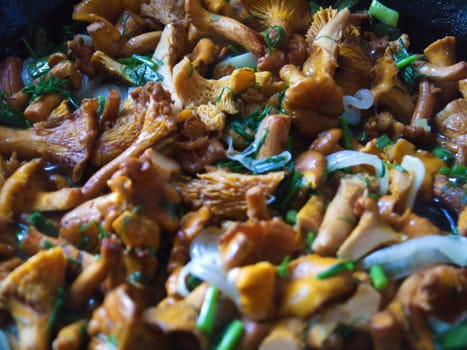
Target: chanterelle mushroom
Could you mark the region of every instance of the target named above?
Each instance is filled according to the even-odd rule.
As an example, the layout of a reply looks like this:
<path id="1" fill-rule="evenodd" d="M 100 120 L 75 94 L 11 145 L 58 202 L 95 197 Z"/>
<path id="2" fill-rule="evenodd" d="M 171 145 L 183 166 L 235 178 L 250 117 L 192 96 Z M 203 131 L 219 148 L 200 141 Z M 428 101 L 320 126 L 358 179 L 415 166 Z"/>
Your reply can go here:
<path id="1" fill-rule="evenodd" d="M 264 55 L 265 51 L 264 41 L 261 35 L 240 22 L 234 19 L 209 12 L 201 6 L 200 0 L 185 0 L 185 10 L 193 25 L 197 27 L 201 31 L 218 34 L 233 42 L 238 44 L 254 54 L 256 57 L 260 57 Z"/>
<path id="2" fill-rule="evenodd" d="M 46 160 L 59 164 L 71 174 L 73 180 L 77 182 L 80 178 L 84 169 L 86 163 L 90 156 L 90 151 L 97 134 L 97 114 L 98 104 L 96 99 L 84 100 L 80 108 L 72 113 L 71 113 L 65 101 L 51 113 L 48 119 L 42 122 L 35 123 L 32 128 L 21 130 L 16 130 L 5 127 L 0 127 L 0 153 L 10 155 L 14 150 L 19 157 L 29 159 L 35 157 L 42 157 Z"/>
<path id="3" fill-rule="evenodd" d="M 328 22 L 319 32 L 311 46 L 311 54 L 305 63 L 301 72 L 296 66 L 288 64 L 282 67 L 280 71 L 280 78 L 289 83 L 289 87 L 286 91 L 283 104 L 285 109 L 295 117 L 300 131 L 307 135 L 314 135 L 325 129 L 334 126 L 343 110 L 343 90 L 335 81 L 333 77 L 337 62 L 337 45 L 336 41 L 340 38 L 342 30 L 346 26 L 350 13 L 347 9 L 341 11 Z"/>
<path id="4" fill-rule="evenodd" d="M 198 179 L 176 179 L 174 185 L 180 192 L 184 202 L 194 209 L 203 206 L 209 207 L 213 215 L 225 217 L 233 219 L 241 219 L 246 218 L 247 207 L 247 203 L 245 198 L 246 192 L 250 187 L 259 186 L 263 191 L 266 196 L 270 196 L 275 190 L 284 176 L 284 172 L 273 172 L 263 175 L 247 175 L 236 173 L 231 173 L 219 170 L 198 175 Z"/>
<path id="5" fill-rule="evenodd" d="M 280 0 L 266 0 L 261 1 L 249 0 L 244 0 L 242 3 L 246 9 L 251 13 L 253 23 L 257 25 L 257 30 L 263 30 L 270 26 L 280 26 L 288 37 L 297 32 L 302 32 L 306 30 L 311 20 L 311 13 L 308 2 L 304 0 L 293 1 L 293 0 L 286 1 Z"/>
<path id="6" fill-rule="evenodd" d="M 40 252 L 12 271 L 0 284 L 0 308 L 9 311 L 15 321 L 19 331 L 19 350 L 48 350 L 50 343 L 50 335 L 49 318 L 58 290 L 64 283 L 65 276 L 66 258 L 59 247 Z"/>

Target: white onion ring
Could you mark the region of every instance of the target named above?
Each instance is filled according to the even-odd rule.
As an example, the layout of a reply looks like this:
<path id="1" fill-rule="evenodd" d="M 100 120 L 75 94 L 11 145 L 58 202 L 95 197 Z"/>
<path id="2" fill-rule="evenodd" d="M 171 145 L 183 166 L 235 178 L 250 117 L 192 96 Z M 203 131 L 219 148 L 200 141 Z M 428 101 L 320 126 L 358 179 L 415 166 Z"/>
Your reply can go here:
<path id="1" fill-rule="evenodd" d="M 361 268 L 368 269 L 373 265 L 380 264 L 388 277 L 394 279 L 402 278 L 427 267 L 442 263 L 449 263 L 464 267 L 467 266 L 467 238 L 461 236 L 447 235 L 449 236 L 434 235 L 430 235 L 411 239 L 402 243 L 392 245 L 386 248 L 380 249 L 370 254 L 363 259 L 361 263 Z"/>
<path id="2" fill-rule="evenodd" d="M 357 125 L 360 123 L 361 115 L 360 110 L 365 110 L 369 108 L 373 105 L 374 101 L 374 97 L 369 89 L 361 89 L 356 92 L 354 96 L 347 95 L 343 97 L 343 101 L 344 111 L 342 117 L 346 119 L 350 125 Z"/>

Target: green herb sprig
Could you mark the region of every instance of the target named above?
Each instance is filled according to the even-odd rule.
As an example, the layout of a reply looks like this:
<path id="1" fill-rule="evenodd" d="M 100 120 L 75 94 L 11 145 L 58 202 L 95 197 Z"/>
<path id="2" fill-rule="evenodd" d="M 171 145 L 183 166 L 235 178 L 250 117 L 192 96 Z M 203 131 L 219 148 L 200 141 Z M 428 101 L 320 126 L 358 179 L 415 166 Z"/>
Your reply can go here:
<path id="1" fill-rule="evenodd" d="M 41 77 L 37 82 L 24 87 L 22 91 L 29 96 L 29 104 L 35 100 L 40 96 L 45 94 L 54 93 L 58 93 L 62 95 L 66 99 L 67 99 L 74 108 L 79 108 L 78 104 L 74 101 L 72 97 L 72 93 L 67 88 L 69 84 L 69 79 L 65 79 L 57 78 L 52 75 L 48 77 Z"/>
<path id="2" fill-rule="evenodd" d="M 27 128 L 31 126 L 31 122 L 27 120 L 24 116 L 22 112 L 16 109 L 9 104 L 7 98 L 4 93 L 0 91 L 0 124 L 10 127 L 19 128 L 23 128 L 21 129 Z"/>

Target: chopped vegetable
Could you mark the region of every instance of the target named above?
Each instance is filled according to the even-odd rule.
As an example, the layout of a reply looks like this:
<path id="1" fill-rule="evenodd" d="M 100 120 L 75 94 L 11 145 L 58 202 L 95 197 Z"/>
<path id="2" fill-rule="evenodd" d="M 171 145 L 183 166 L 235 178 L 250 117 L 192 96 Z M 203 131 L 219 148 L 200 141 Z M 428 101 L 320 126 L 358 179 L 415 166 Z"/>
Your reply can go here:
<path id="1" fill-rule="evenodd" d="M 368 11 L 370 15 L 374 17 L 391 26 L 396 27 L 398 23 L 399 16 L 398 12 L 384 5 L 380 2 L 376 0 L 373 0 L 370 6 Z"/>
<path id="2" fill-rule="evenodd" d="M 11 106 L 8 102 L 6 97 L 3 92 L 0 91 L 0 124 L 10 127 L 19 128 L 27 128 L 31 126 L 31 123 L 24 117 L 23 113 L 17 110 Z"/>
<path id="3" fill-rule="evenodd" d="M 394 143 L 388 135 L 385 134 L 381 136 L 376 140 L 376 146 L 378 149 L 382 149 L 389 145 Z"/>
<path id="4" fill-rule="evenodd" d="M 445 330 L 435 336 L 434 340 L 441 350 L 461 350 L 467 348 L 467 319 L 465 319 L 457 323 Z"/>
<path id="5" fill-rule="evenodd" d="M 31 213 L 28 217 L 29 222 L 39 231 L 49 236 L 54 237 L 58 237 L 58 231 L 56 227 L 48 220 L 44 218 L 42 214 L 38 212 L 33 212 L 35 213 Z"/>
<path id="6" fill-rule="evenodd" d="M 218 350 L 229 350 L 233 349 L 240 338 L 244 330 L 244 326 L 242 322 L 238 320 L 233 320 L 229 325 L 220 342 L 215 349 Z"/>
<path id="7" fill-rule="evenodd" d="M 332 277 L 342 272 L 349 271 L 354 271 L 355 269 L 355 263 L 352 261 L 343 261 L 345 262 L 340 262 L 331 266 L 331 267 L 324 271 L 320 273 L 315 277 L 318 279 L 324 279 Z"/>
<path id="8" fill-rule="evenodd" d="M 411 66 L 410 57 L 414 57 L 409 52 L 405 46 L 403 41 L 400 37 L 398 41 L 399 43 L 399 49 L 393 56 L 397 67 L 402 62 L 404 62 L 403 66 L 399 69 L 400 71 L 400 76 L 403 81 L 408 84 L 411 89 L 413 89 L 415 85 L 416 81 L 421 75 L 420 73 Z M 408 59 L 410 61 L 404 61 Z"/>
<path id="9" fill-rule="evenodd" d="M 278 267 L 277 270 L 277 275 L 282 278 L 287 278 L 289 275 L 288 264 L 290 260 L 290 256 L 286 256 L 282 261 Z"/>
<path id="10" fill-rule="evenodd" d="M 442 160 L 447 163 L 453 160 L 454 158 L 451 152 L 447 149 L 441 146 L 435 146 L 432 150 L 433 155 L 438 158 Z"/>
<path id="11" fill-rule="evenodd" d="M 41 77 L 37 83 L 29 85 L 23 88 L 23 92 L 29 96 L 29 101 L 32 102 L 38 97 L 45 94 L 54 93 L 60 93 L 66 99 L 68 99 L 73 107 L 78 108 L 77 103 L 73 100 L 71 92 L 66 88 L 70 81 L 67 79 L 62 79 L 51 76 L 47 78 Z"/>
<path id="12" fill-rule="evenodd" d="M 296 223 L 297 217 L 297 210 L 291 209 L 293 210 L 289 210 L 286 215 L 286 222 L 290 224 L 290 225 L 294 225 Z"/>
<path id="13" fill-rule="evenodd" d="M 219 292 L 218 288 L 212 285 L 210 285 L 207 290 L 196 325 L 198 329 L 209 335 L 212 334 L 213 329 L 215 324 L 215 320 L 217 311 Z"/>
<path id="14" fill-rule="evenodd" d="M 136 86 L 142 86 L 148 82 L 152 81 L 159 82 L 163 80 L 163 77 L 159 74 L 157 70 L 159 66 L 163 64 L 161 60 L 154 61 L 152 56 L 146 56 L 133 54 L 131 57 L 119 59 L 118 62 L 124 65 L 121 73 Z"/>
<path id="15" fill-rule="evenodd" d="M 352 141 L 352 134 L 349 127 L 348 120 L 344 118 L 340 118 L 339 120 L 341 129 L 342 129 L 343 133 L 343 144 L 344 148 L 348 149 L 352 149 L 353 148 Z"/>
<path id="16" fill-rule="evenodd" d="M 378 264 L 377 264 L 370 267 L 370 277 L 373 285 L 376 289 L 380 290 L 385 289 L 388 283 L 388 280 L 383 268 Z"/>
<path id="17" fill-rule="evenodd" d="M 65 289 L 63 288 L 59 288 L 57 292 L 53 307 L 48 320 L 48 329 L 52 329 L 52 328 L 58 320 L 59 316 L 63 309 L 65 302 L 66 294 L 67 294 Z"/>

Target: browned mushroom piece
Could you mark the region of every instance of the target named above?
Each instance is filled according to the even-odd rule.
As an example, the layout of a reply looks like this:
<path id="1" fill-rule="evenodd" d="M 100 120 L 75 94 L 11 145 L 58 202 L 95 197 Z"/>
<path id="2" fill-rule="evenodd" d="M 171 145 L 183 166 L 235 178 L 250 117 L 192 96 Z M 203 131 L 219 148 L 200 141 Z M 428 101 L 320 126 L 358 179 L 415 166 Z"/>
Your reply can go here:
<path id="1" fill-rule="evenodd" d="M 293 316 L 305 318 L 311 315 L 326 304 L 338 298 L 346 296 L 354 290 L 356 286 L 356 282 L 348 270 L 325 279 L 319 279 L 315 276 L 341 261 L 330 257 L 322 257 L 315 254 L 300 257 L 288 263 L 289 276 L 283 286 L 278 307 L 279 315 L 286 316 Z"/>
<path id="2" fill-rule="evenodd" d="M 443 110 L 436 114 L 433 120 L 433 123 L 437 129 L 444 137 L 439 141 L 444 143 L 446 138 L 450 142 L 445 144 L 455 153 L 460 153 L 465 152 L 465 146 L 467 143 L 467 100 L 464 98 L 459 98 L 448 103 Z M 458 158 L 462 159 L 466 157 L 461 156 Z"/>
<path id="3" fill-rule="evenodd" d="M 150 348 L 167 349 L 167 340 L 161 333 L 153 330 L 143 322 L 142 314 L 145 307 L 145 303 L 137 290 L 133 290 L 129 285 L 122 285 L 106 294 L 104 301 L 101 306 L 94 311 L 91 319 L 89 322 L 87 330 L 90 337 L 89 349 L 98 349 L 116 346 L 120 349 L 146 349 Z"/>
<path id="4" fill-rule="evenodd" d="M 427 61 L 432 64 L 440 67 L 449 66 L 456 63 L 456 39 L 452 36 L 447 36 L 435 41 L 425 48 L 423 52 Z M 436 112 L 441 108 L 443 108 L 447 103 L 456 98 L 457 92 L 457 88 L 455 80 L 450 82 L 437 82 L 436 85 L 440 88 L 439 101 L 436 107 Z"/>
<path id="5" fill-rule="evenodd" d="M 313 251 L 325 256 L 331 256 L 335 255 L 341 245 L 349 235 L 354 227 L 357 223 L 353 208 L 356 199 L 363 195 L 366 185 L 362 180 L 356 177 L 341 179 L 337 193 L 329 204 L 313 245 Z"/>
<path id="6" fill-rule="evenodd" d="M 303 174 L 303 180 L 305 184 L 314 189 L 316 189 L 322 185 L 326 179 L 327 173 L 327 162 L 325 156 L 321 153 L 317 151 L 312 150 L 308 150 L 300 154 L 296 161 L 295 170 Z"/>
<path id="7" fill-rule="evenodd" d="M 61 329 L 56 336 L 52 343 L 52 350 L 74 350 L 78 349 L 84 345 L 87 339 L 86 335 L 86 331 L 88 320 L 86 319 L 81 319 L 66 326 Z"/>
<path id="8" fill-rule="evenodd" d="M 0 64 L 0 90 L 6 94 L 7 98 L 17 92 L 21 90 L 24 85 L 21 75 L 22 68 L 23 66 L 23 62 L 21 58 L 13 56 L 7 56 Z"/>
<path id="9" fill-rule="evenodd" d="M 243 47 L 248 51 L 252 52 L 256 57 L 260 57 L 264 55 L 265 50 L 263 37 L 259 34 L 240 22 L 232 18 L 212 13 L 203 8 L 199 0 L 185 0 L 185 11 L 192 24 L 196 26 L 200 31 L 217 34 Z"/>
<path id="10" fill-rule="evenodd" d="M 18 348 L 23 349 L 31 349 L 44 350 L 49 349 L 50 344 L 51 328 L 48 323 L 58 291 L 64 285 L 65 277 L 66 258 L 61 249 L 57 247 L 38 253 L 12 271 L 5 279 L 0 282 L 0 308 L 9 312 L 15 321 L 19 334 L 19 341 Z"/>
<path id="11" fill-rule="evenodd" d="M 381 350 L 392 344 L 394 349 L 400 349 L 409 346 L 416 348 L 435 349 L 432 332 L 427 322 L 430 316 L 449 322 L 455 322 L 465 308 L 465 286 L 467 282 L 466 269 L 445 265 L 438 265 L 413 274 L 403 281 L 393 301 L 382 311 L 374 315 L 370 323 L 370 330 L 376 345 L 381 346 Z"/>
<path id="12" fill-rule="evenodd" d="M 127 0 L 123 1 L 115 0 L 110 1 L 100 0 L 83 0 L 74 7 L 73 15 L 73 19 L 77 21 L 85 21 L 90 23 L 94 22 L 100 18 L 104 18 L 113 23 L 115 22 L 124 10 L 128 9 L 136 13 L 139 12 L 139 5 L 144 2 L 141 0 Z"/>
<path id="13" fill-rule="evenodd" d="M 14 151 L 22 158 L 42 157 L 50 162 L 57 163 L 64 167 L 71 175 L 74 181 L 78 181 L 81 177 L 86 163 L 90 156 L 91 148 L 97 134 L 97 111 L 98 105 L 96 99 L 84 100 L 80 108 L 71 113 L 65 101 L 56 109 L 52 113 L 46 121 L 35 123 L 34 127 L 24 130 L 15 130 L 8 128 L 0 127 L 0 152 L 4 154 L 10 154 Z"/>
<path id="14" fill-rule="evenodd" d="M 451 185 L 449 179 L 444 175 L 439 174 L 435 176 L 433 187 L 434 193 L 435 196 L 454 213 L 458 215 L 462 212 L 466 205 L 465 200 L 467 193 L 467 188 L 461 186 Z"/>
<path id="15" fill-rule="evenodd" d="M 171 107 L 170 96 L 158 83 L 148 83 L 146 87 L 149 97 L 149 103 L 144 115 L 144 122 L 141 131 L 138 136 L 134 141 L 126 150 L 97 171 L 82 187 L 82 193 L 87 198 L 91 198 L 99 194 L 105 187 L 107 181 L 118 168 L 122 162 L 131 157 L 138 156 L 148 148 L 161 141 L 173 131 L 175 127 L 175 122 Z"/>
<path id="16" fill-rule="evenodd" d="M 170 23 L 177 22 L 185 20 L 184 0 L 151 0 L 146 3 L 142 3 L 140 7 L 141 11 L 141 15 L 152 18 L 166 25 Z"/>
<path id="17" fill-rule="evenodd" d="M 121 243 L 116 237 L 112 237 L 103 238 L 100 249 L 100 258 L 90 265 L 85 268 L 71 284 L 69 289 L 67 301 L 72 309 L 76 311 L 86 306 L 87 301 L 91 298 L 93 294 L 105 279 L 110 270 L 117 265 L 120 258 L 122 250 Z"/>
<path id="18" fill-rule="evenodd" d="M 296 232 L 288 225 L 278 218 L 273 218 L 272 220 L 243 223 L 239 222 L 232 225 L 219 239 L 219 248 L 223 264 L 228 269 L 235 267 L 247 265 L 263 261 L 267 261 L 278 265 L 287 255 L 291 256 L 298 242 L 299 238 Z"/>
<path id="19" fill-rule="evenodd" d="M 404 241 L 408 237 L 396 231 L 382 219 L 378 212 L 378 208 L 375 201 L 367 197 L 363 197 L 357 200 L 364 210 L 357 225 L 339 248 L 336 255 L 347 260 L 357 260 L 380 246 L 387 245 Z"/>
<path id="20" fill-rule="evenodd" d="M 276 350 L 280 349 L 287 350 L 298 350 L 304 348 L 304 343 L 303 334 L 307 325 L 301 318 L 284 318 L 274 323 L 271 328 L 271 332 L 263 339 L 258 349 L 263 350 Z"/>
<path id="21" fill-rule="evenodd" d="M 398 77 L 398 70 L 390 52 L 387 52 L 383 57 L 377 60 L 374 70 L 374 86 L 371 91 L 374 97 L 375 104 L 383 105 L 392 111 L 397 119 L 405 123 L 409 122 L 415 107 L 410 95 L 404 85 Z"/>
<path id="22" fill-rule="evenodd" d="M 335 126 L 339 117 L 343 110 L 343 90 L 335 81 L 333 77 L 337 62 L 337 41 L 340 37 L 342 29 L 347 23 L 349 15 L 349 10 L 343 10 L 330 19 L 321 29 L 314 40 L 311 49 L 311 54 L 303 66 L 303 71 L 292 65 L 286 65 L 281 68 L 280 73 L 281 79 L 288 83 L 289 87 L 286 91 L 283 106 L 291 115 L 296 117 L 296 122 L 301 132 L 307 135 L 315 135 L 328 128 Z"/>

